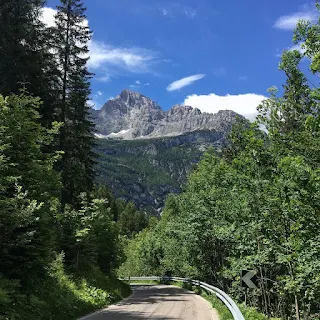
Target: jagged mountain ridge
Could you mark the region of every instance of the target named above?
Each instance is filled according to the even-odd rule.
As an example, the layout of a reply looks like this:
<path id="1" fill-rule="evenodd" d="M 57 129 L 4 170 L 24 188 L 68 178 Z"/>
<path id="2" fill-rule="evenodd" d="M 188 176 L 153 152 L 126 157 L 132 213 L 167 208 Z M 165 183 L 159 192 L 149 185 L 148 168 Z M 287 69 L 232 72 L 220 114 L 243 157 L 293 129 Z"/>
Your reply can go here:
<path id="1" fill-rule="evenodd" d="M 136 139 L 154 138 L 170 136 L 176 136 L 195 131 L 215 131 L 223 133 L 228 132 L 238 116 L 242 118 L 239 114 L 229 110 L 221 110 L 215 114 L 203 113 L 198 109 L 182 105 L 176 105 L 167 111 L 165 111 L 155 102 L 142 94 L 125 89 L 116 98 L 109 100 L 100 110 L 96 110 L 92 113 L 96 126 L 98 137 L 108 137 L 121 138 L 129 140 Z"/>

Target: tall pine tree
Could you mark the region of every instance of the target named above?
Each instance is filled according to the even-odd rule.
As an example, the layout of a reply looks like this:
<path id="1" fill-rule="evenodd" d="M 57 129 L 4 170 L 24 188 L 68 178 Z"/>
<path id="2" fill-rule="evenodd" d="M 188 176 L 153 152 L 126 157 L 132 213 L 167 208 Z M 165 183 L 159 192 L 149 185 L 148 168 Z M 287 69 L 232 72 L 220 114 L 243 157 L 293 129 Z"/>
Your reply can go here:
<path id="1" fill-rule="evenodd" d="M 61 195 L 62 208 L 67 203 L 77 206 L 79 205 L 78 197 L 81 192 L 86 192 L 92 189 L 94 171 L 94 156 L 92 149 L 94 142 L 93 130 L 94 126 L 93 122 L 89 119 L 89 107 L 87 103 L 90 93 L 90 79 L 92 74 L 88 72 L 86 64 L 88 59 L 88 43 L 91 37 L 91 32 L 88 26 L 85 14 L 86 9 L 81 0 L 61 0 L 61 6 L 58 6 L 58 12 L 55 18 L 56 23 L 55 34 L 55 51 L 57 55 L 60 73 L 59 117 L 59 121 L 63 123 L 60 135 L 60 148 L 64 153 L 60 165 L 63 187 Z"/>
<path id="2" fill-rule="evenodd" d="M 40 54 L 38 50 L 38 26 L 40 10 L 43 0 L 0 0 L 0 54 L 1 58 L 0 63 L 0 93 L 4 95 L 11 93 L 18 93 L 18 90 L 23 86 L 29 89 L 33 88 L 39 83 L 37 80 L 39 73 L 39 60 Z"/>
<path id="3" fill-rule="evenodd" d="M 51 49 L 53 40 L 54 40 L 50 31 L 41 20 L 41 12 L 44 0 L 0 0 L 0 75 L 0 94 L 5 96 L 11 93 L 18 94 L 20 89 L 25 89 L 32 95 L 40 97 L 44 103 L 40 107 L 39 111 L 42 116 L 39 120 L 48 127 L 51 127 L 53 121 L 56 120 L 56 101 L 57 99 L 56 88 L 58 72 L 54 54 Z"/>

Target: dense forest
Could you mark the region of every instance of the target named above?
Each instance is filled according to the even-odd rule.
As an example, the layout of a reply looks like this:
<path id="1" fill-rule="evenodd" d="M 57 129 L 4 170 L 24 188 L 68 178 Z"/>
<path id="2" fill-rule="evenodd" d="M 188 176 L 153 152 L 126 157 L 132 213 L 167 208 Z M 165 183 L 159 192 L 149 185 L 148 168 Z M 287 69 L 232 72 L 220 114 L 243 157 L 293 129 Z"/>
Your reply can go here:
<path id="1" fill-rule="evenodd" d="M 38 0 L 1 0 L 0 5 L 0 213 L 0 319 L 72 319 L 122 298 L 130 293 L 130 288 L 116 279 L 115 270 L 122 261 L 124 246 L 127 240 L 146 226 L 148 222 L 146 215 L 138 211 L 133 203 L 114 198 L 107 186 L 94 186 L 96 156 L 93 152 L 94 140 L 94 125 L 90 119 L 88 102 L 91 74 L 87 71 L 88 42 L 92 33 L 86 24 L 85 8 L 80 0 L 62 0 L 55 17 L 55 26 L 49 28 L 41 22 L 40 16 L 44 1 Z"/>
<path id="2" fill-rule="evenodd" d="M 191 174 L 184 191 L 180 195 L 168 197 L 160 222 L 147 228 L 131 240 L 126 250 L 127 261 L 120 267 L 120 274 L 128 276 L 173 274 L 172 275 L 201 279 L 223 289 L 239 301 L 246 301 L 247 306 L 254 307 L 266 315 L 283 319 L 320 319 L 320 112 L 318 80 L 320 69 L 320 23 L 299 21 L 292 40 L 301 46 L 301 50 L 288 50 L 283 53 L 279 67 L 287 78 L 280 93 L 274 87 L 269 90 L 270 97 L 258 107 L 259 114 L 256 121 L 249 126 L 240 124 L 234 126 L 230 139 L 230 146 L 219 155 L 212 150 L 206 153 L 196 170 Z M 259 282 L 259 289 L 245 291 L 240 285 L 240 270 L 256 270 Z M 301 72 L 302 65 L 310 64 L 307 72 Z"/>

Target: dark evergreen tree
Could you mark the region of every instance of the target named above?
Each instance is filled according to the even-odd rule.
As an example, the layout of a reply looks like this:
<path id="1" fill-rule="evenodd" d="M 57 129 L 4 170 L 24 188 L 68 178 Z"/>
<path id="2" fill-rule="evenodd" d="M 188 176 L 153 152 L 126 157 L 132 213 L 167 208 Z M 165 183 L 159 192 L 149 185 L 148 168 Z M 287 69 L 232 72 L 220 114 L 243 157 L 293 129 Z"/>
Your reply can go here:
<path id="1" fill-rule="evenodd" d="M 50 51 L 51 43 L 48 30 L 40 20 L 41 9 L 44 2 L 43 0 L 0 0 L 0 72 L 1 76 L 0 81 L 0 93 L 5 96 L 11 93 L 17 94 L 21 88 L 26 89 L 32 94 L 41 98 L 44 102 L 40 107 L 39 111 L 42 116 L 41 121 L 50 127 L 54 119 L 56 94 L 54 92 L 54 85 L 57 81 L 57 70 L 52 51 Z"/>
<path id="2" fill-rule="evenodd" d="M 60 71 L 59 120 L 63 124 L 60 135 L 60 148 L 64 153 L 59 168 L 61 171 L 63 187 L 61 195 L 62 208 L 67 203 L 77 206 L 79 205 L 78 195 L 82 192 L 89 192 L 92 188 L 94 173 L 94 156 L 92 149 L 94 142 L 94 137 L 93 133 L 94 125 L 90 118 L 89 111 L 89 107 L 87 103 L 90 93 L 90 79 L 92 74 L 88 72 L 86 64 L 88 59 L 88 43 L 91 37 L 91 32 L 87 24 L 85 13 L 86 9 L 81 0 L 61 0 L 61 6 L 58 6 L 58 12 L 55 19 L 56 23 L 55 34 L 55 46 L 54 50 L 58 58 L 59 69 Z"/>
<path id="3" fill-rule="evenodd" d="M 35 88 L 38 83 L 37 79 L 40 67 L 37 63 L 39 60 L 38 42 L 39 38 L 38 35 L 39 13 L 43 0 L 1 0 L 0 3 L 0 72 L 1 76 L 0 81 L 0 93 L 6 95 L 12 92 L 17 94 L 22 85 L 29 89 Z"/>

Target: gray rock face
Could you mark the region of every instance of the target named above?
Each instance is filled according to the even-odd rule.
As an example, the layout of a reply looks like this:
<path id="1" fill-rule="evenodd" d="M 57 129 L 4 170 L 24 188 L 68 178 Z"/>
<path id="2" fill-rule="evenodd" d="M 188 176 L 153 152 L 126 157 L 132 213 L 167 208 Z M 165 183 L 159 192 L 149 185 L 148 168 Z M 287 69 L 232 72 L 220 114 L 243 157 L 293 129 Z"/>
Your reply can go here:
<path id="1" fill-rule="evenodd" d="M 125 89 L 117 97 L 107 102 L 100 111 L 95 111 L 92 115 L 95 121 L 99 137 L 108 137 L 121 138 L 130 140 L 134 139 L 151 138 L 170 136 L 176 136 L 195 131 L 210 130 L 218 132 L 225 132 L 229 131 L 232 125 L 236 120 L 237 116 L 243 117 L 232 111 L 228 110 L 222 110 L 215 114 L 203 113 L 198 109 L 182 105 L 176 105 L 167 111 L 162 110 L 160 106 L 149 98 L 139 93 Z"/>

